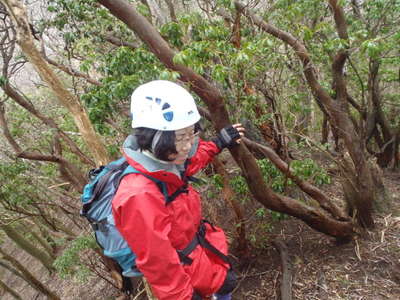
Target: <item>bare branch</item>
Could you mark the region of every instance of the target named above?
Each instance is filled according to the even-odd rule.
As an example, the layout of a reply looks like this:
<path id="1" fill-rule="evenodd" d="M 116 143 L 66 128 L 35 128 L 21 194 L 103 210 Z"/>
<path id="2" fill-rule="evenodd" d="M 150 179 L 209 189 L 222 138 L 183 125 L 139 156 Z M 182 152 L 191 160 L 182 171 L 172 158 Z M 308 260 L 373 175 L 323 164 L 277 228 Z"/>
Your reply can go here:
<path id="1" fill-rule="evenodd" d="M 85 182 L 85 178 L 78 168 L 65 159 L 61 155 L 61 145 L 57 145 L 58 153 L 55 155 L 47 155 L 37 152 L 31 152 L 23 150 L 22 149 L 12 136 L 8 128 L 7 122 L 5 117 L 5 113 L 4 104 L 0 102 L 0 125 L 3 129 L 3 133 L 7 140 L 14 150 L 18 158 L 22 158 L 32 160 L 40 161 L 53 162 L 59 164 L 62 169 L 66 171 L 70 175 L 68 178 L 73 185 L 78 189 L 76 190 L 82 190 L 83 186 Z"/>
<path id="2" fill-rule="evenodd" d="M 104 39 L 112 44 L 120 47 L 121 46 L 125 46 L 130 48 L 133 50 L 134 50 L 141 46 L 137 43 L 135 43 L 124 41 L 115 37 L 110 34 L 104 37 Z"/>
<path id="3" fill-rule="evenodd" d="M 171 19 L 173 22 L 177 22 L 177 19 L 174 6 L 172 0 L 165 0 L 165 1 L 167 4 L 169 11 Z"/>
<path id="4" fill-rule="evenodd" d="M 338 2 L 338 0 L 329 0 L 329 3 L 333 12 L 336 26 L 339 37 L 344 40 L 348 40 L 347 26 L 345 18 L 343 9 Z"/>
<path id="5" fill-rule="evenodd" d="M 5 116 L 5 110 L 4 103 L 0 102 L 0 125 L 2 128 L 3 134 L 16 153 L 18 153 L 22 152 L 22 150 L 18 144 L 12 136 L 9 130 Z"/>
<path id="6" fill-rule="evenodd" d="M 100 86 L 101 86 L 101 83 L 98 81 L 94 79 L 89 77 L 88 75 L 83 73 L 76 70 L 71 67 L 58 63 L 54 60 L 44 55 L 44 59 L 50 64 L 61 70 L 66 73 L 70 75 L 75 77 L 79 77 L 84 79 L 88 82 L 95 85 Z"/>
<path id="7" fill-rule="evenodd" d="M 69 146 L 71 151 L 75 154 L 85 163 L 90 165 L 94 165 L 94 162 L 83 153 L 76 144 L 69 136 L 60 129 L 53 119 L 49 118 L 45 116 L 35 108 L 31 102 L 18 92 L 7 82 L 7 83 L 2 86 L 2 88 L 7 96 L 8 96 L 21 106 L 40 120 L 45 124 L 51 128 L 55 129 L 61 136 Z"/>

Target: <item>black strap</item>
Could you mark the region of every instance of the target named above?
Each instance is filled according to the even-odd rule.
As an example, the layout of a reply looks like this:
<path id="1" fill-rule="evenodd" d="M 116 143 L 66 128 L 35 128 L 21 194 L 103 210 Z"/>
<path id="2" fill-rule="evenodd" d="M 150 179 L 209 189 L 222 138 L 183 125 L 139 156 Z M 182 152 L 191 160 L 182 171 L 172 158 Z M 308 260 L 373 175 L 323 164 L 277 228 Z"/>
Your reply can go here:
<path id="1" fill-rule="evenodd" d="M 96 176 L 100 173 L 101 173 L 105 166 L 100 166 L 100 167 L 92 169 L 89 171 L 88 176 L 89 181 L 91 181 L 96 178 Z"/>
<path id="2" fill-rule="evenodd" d="M 203 219 L 198 230 L 192 240 L 185 248 L 181 250 L 177 250 L 178 255 L 182 263 L 190 265 L 193 261 L 188 255 L 199 245 L 204 248 L 209 250 L 223 261 L 227 263 L 231 266 L 230 260 L 228 256 L 224 254 L 216 248 L 205 238 L 206 232 L 206 227 L 205 223 L 208 223 L 213 229 L 213 225 L 209 222 Z"/>
<path id="3" fill-rule="evenodd" d="M 180 187 L 173 193 L 172 194 L 167 196 L 166 199 L 166 203 L 167 205 L 176 199 L 180 194 L 185 193 L 187 194 L 188 192 L 188 186 L 187 182 Z"/>
<path id="4" fill-rule="evenodd" d="M 121 291 L 127 295 L 132 295 L 134 291 L 134 287 L 133 285 L 130 277 L 126 277 L 122 275 L 122 271 L 120 272 L 122 279 L 122 284 Z"/>
<path id="5" fill-rule="evenodd" d="M 207 249 L 217 256 L 226 263 L 228 263 L 230 266 L 231 264 L 229 257 L 224 254 L 216 248 L 205 238 L 203 239 L 199 239 L 199 242 L 202 247 Z"/>
<path id="6" fill-rule="evenodd" d="M 190 266 L 193 261 L 189 256 L 190 253 L 194 251 L 194 250 L 200 243 L 198 239 L 198 234 L 196 233 L 194 237 L 190 243 L 183 249 L 181 250 L 177 250 L 178 255 L 182 263 Z"/>
<path id="7" fill-rule="evenodd" d="M 122 172 L 123 171 L 129 166 L 128 162 L 125 160 L 120 164 L 111 164 L 105 167 L 110 170 L 106 175 L 102 177 L 96 185 L 93 191 L 93 197 L 96 198 L 99 192 L 100 193 L 101 193 L 107 183 L 109 179 L 115 172 L 116 171 Z"/>
<path id="8" fill-rule="evenodd" d="M 92 219 L 88 217 L 87 218 L 88 220 L 92 229 L 95 231 L 107 232 L 109 230 L 106 227 L 107 223 L 108 225 L 108 221 L 109 220 L 105 219 L 98 221 Z"/>
<path id="9" fill-rule="evenodd" d="M 208 223 L 215 230 L 213 226 L 209 221 L 203 220 L 201 226 L 200 224 L 200 229 L 197 234 L 200 246 L 209 250 L 223 261 L 231 265 L 230 259 L 229 259 L 227 255 L 224 254 L 216 248 L 207 240 L 205 236 L 206 234 L 206 228 L 205 223 Z"/>

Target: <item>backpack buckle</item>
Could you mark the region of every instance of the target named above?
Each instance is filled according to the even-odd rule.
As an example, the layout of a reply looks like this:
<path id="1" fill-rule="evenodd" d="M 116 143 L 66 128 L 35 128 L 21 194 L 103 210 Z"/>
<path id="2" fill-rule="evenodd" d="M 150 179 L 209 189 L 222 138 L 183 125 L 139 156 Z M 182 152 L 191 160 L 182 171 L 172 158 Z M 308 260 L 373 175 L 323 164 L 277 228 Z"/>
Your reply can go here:
<path id="1" fill-rule="evenodd" d="M 97 223 L 90 223 L 91 228 L 95 231 L 98 231 L 99 229 L 99 224 Z"/>
<path id="2" fill-rule="evenodd" d="M 107 223 L 105 222 L 94 222 L 96 223 L 91 223 L 91 226 L 93 230 L 102 232 L 103 233 L 107 233 L 109 230 L 106 226 Z"/>

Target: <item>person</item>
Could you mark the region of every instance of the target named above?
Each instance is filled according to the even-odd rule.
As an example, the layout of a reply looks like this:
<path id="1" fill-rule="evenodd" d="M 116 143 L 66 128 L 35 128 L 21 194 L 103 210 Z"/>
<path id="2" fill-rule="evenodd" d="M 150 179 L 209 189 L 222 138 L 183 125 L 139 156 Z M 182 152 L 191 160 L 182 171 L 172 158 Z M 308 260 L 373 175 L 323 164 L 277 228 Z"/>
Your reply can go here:
<path id="1" fill-rule="evenodd" d="M 229 300 L 236 283 L 236 278 L 226 258 L 227 252 L 227 242 L 224 232 L 219 228 L 203 220 L 201 214 L 200 194 L 190 184 L 191 176 L 206 166 L 224 147 L 232 147 L 240 143 L 244 130 L 241 124 L 236 124 L 223 129 L 212 142 L 199 139 L 199 123 L 200 117 L 194 99 L 188 91 L 179 85 L 170 81 L 156 80 L 140 85 L 133 93 L 131 99 L 131 109 L 133 134 L 129 135 L 123 145 L 123 153 L 128 163 L 142 174 L 129 174 L 122 179 L 112 202 L 113 214 L 116 226 L 136 256 L 136 264 L 150 285 L 156 297 L 161 300 L 175 300 L 210 299 Z M 156 182 L 142 175 L 144 174 L 165 183 L 166 195 Z"/>

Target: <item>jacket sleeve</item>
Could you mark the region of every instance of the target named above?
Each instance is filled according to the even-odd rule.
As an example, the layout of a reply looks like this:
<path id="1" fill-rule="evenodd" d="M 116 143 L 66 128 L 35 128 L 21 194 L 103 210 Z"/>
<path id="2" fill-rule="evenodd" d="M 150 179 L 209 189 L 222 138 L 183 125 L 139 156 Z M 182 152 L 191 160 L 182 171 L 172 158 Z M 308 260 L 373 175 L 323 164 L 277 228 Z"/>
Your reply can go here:
<path id="1" fill-rule="evenodd" d="M 190 158 L 190 163 L 187 168 L 186 173 L 189 177 L 193 175 L 208 165 L 216 155 L 220 153 L 221 151 L 214 142 L 210 141 L 207 141 L 199 140 L 199 144 L 196 152 L 193 157 Z"/>
<path id="2" fill-rule="evenodd" d="M 158 299 L 163 300 L 189 300 L 192 298 L 193 288 L 190 282 L 190 278 L 184 271 L 179 259 L 176 251 L 172 246 L 168 237 L 171 227 L 171 222 L 165 204 L 165 200 L 160 192 L 155 192 L 143 191 L 142 193 L 126 198 L 119 207 L 113 207 L 113 211 L 116 225 L 121 234 L 126 240 L 131 249 L 137 256 L 136 260 L 137 266 L 151 286 Z"/>

